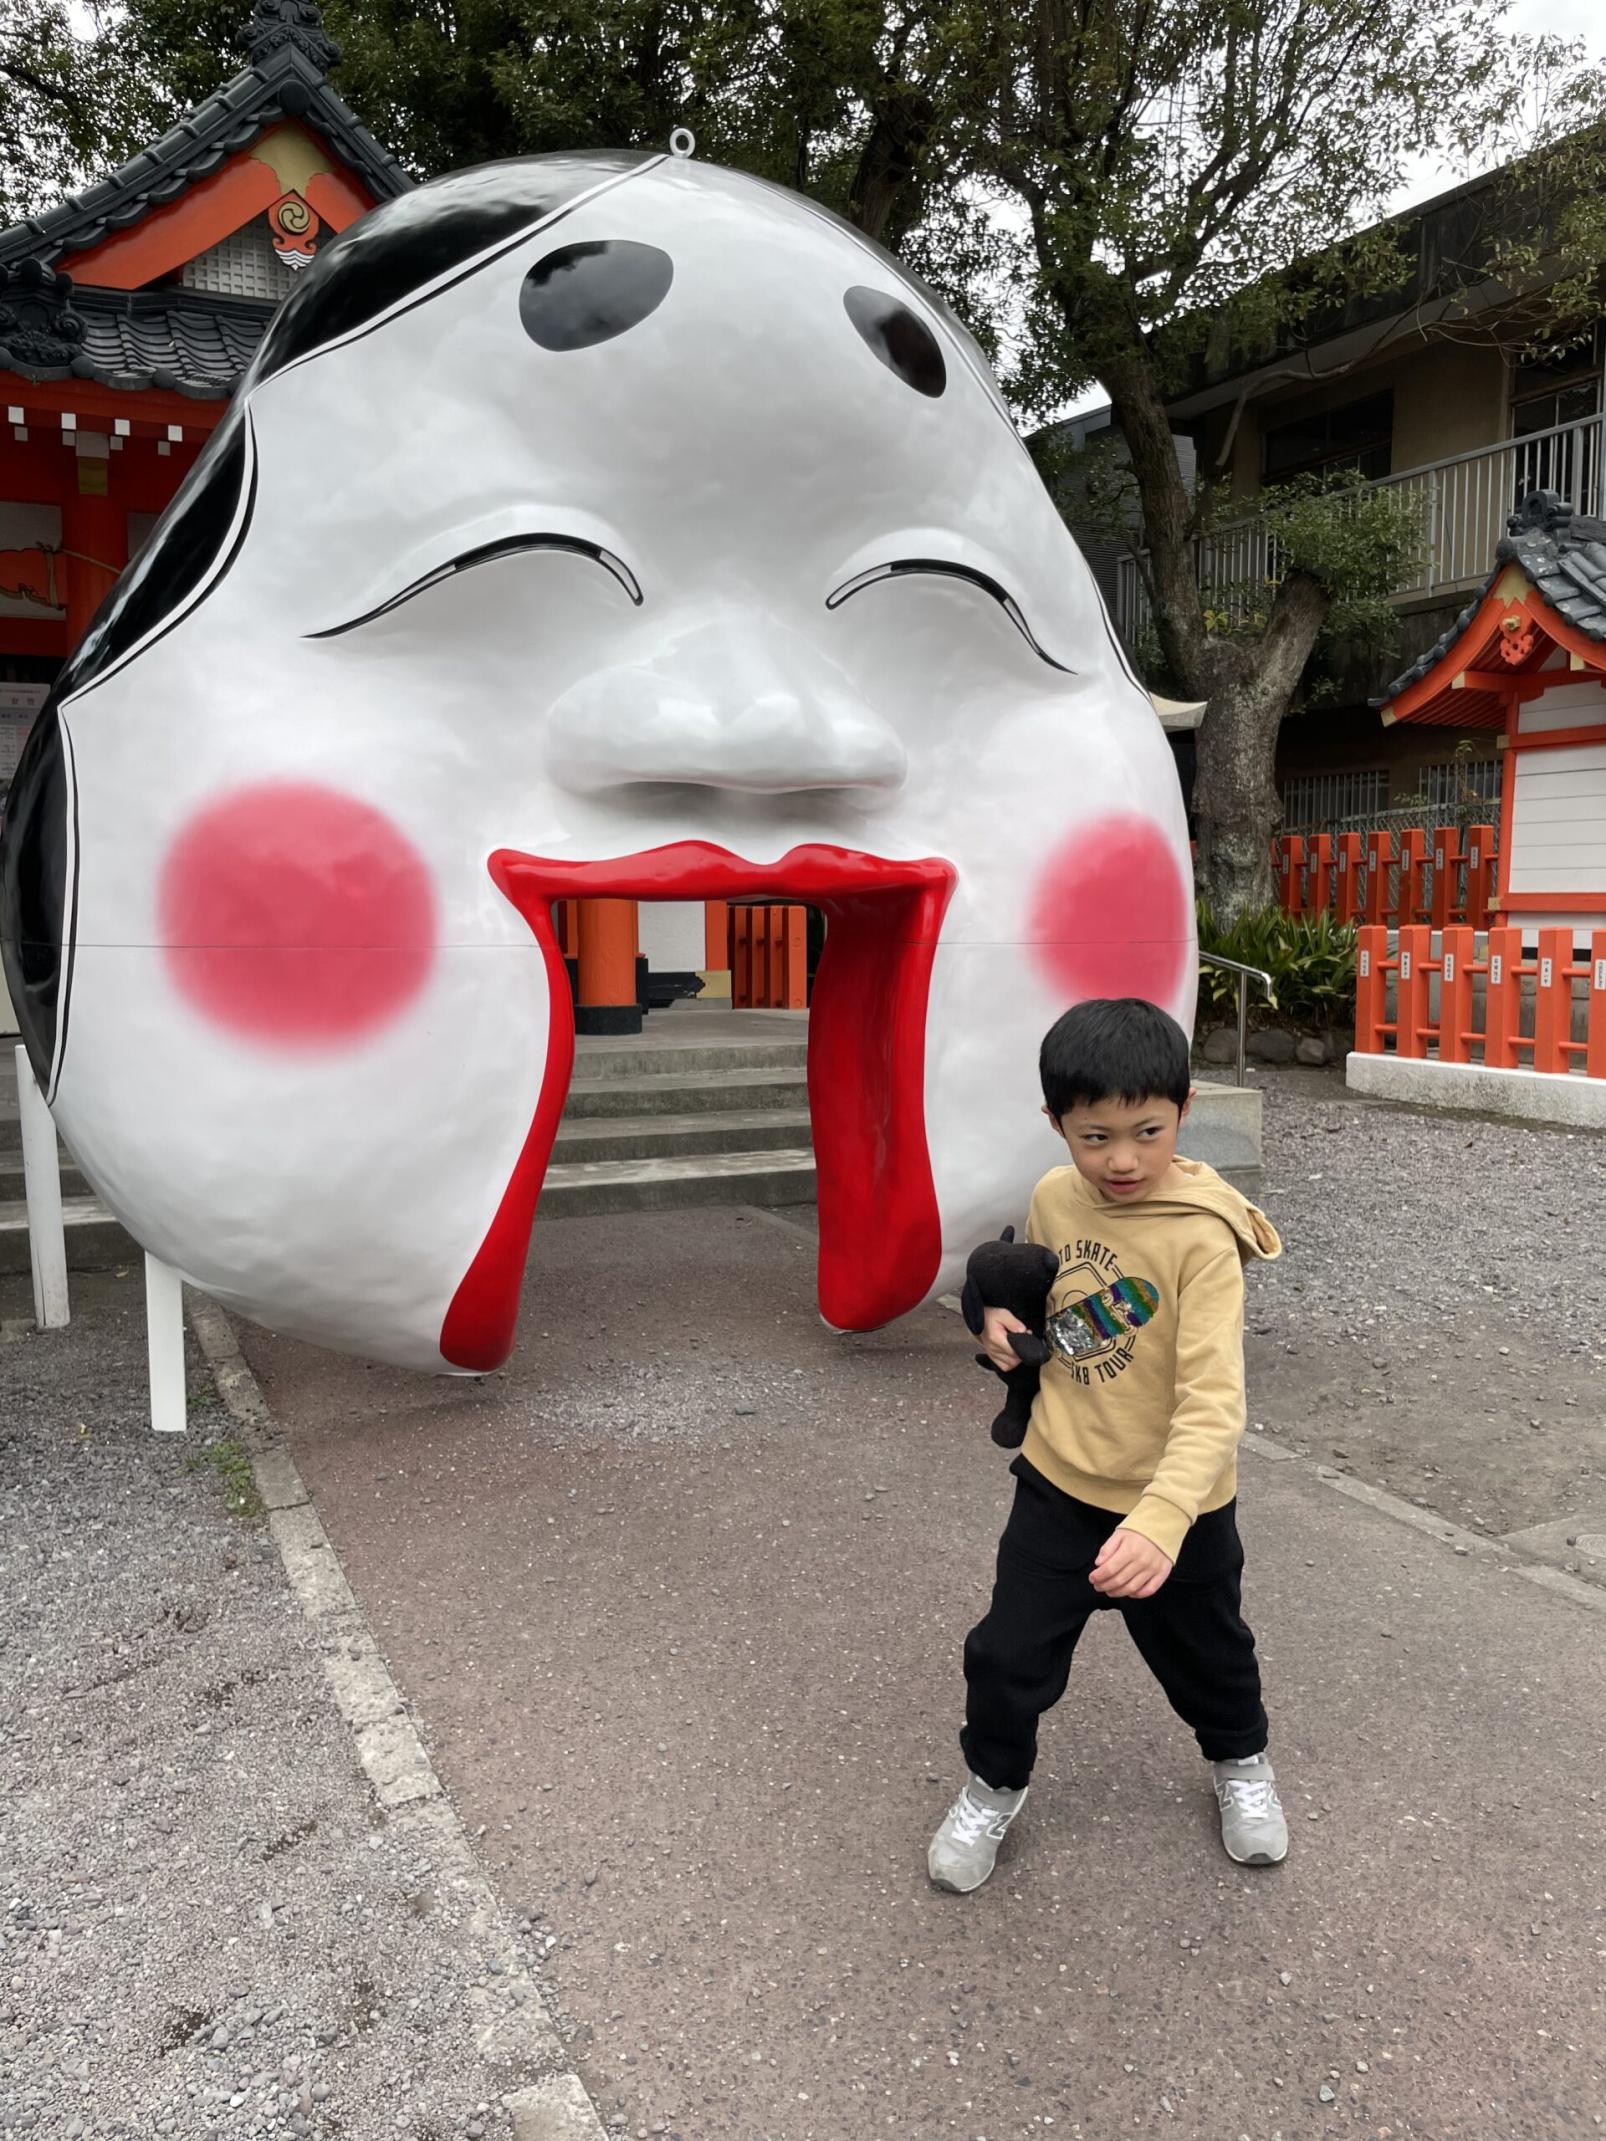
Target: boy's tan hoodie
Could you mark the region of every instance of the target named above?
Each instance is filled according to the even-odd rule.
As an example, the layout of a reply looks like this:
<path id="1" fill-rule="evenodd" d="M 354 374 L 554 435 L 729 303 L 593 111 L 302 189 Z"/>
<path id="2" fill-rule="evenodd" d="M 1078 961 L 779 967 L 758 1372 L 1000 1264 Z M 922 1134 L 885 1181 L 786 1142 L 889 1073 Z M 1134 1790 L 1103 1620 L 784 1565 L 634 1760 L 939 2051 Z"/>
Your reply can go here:
<path id="1" fill-rule="evenodd" d="M 1196 1516 L 1225 1505 L 1236 1494 L 1236 1448 L 1245 1427 L 1243 1344 L 1244 1262 L 1280 1256 L 1281 1244 L 1268 1219 L 1207 1165 L 1178 1158 L 1174 1181 L 1134 1204 L 1108 1202 L 1069 1165 L 1045 1175 L 1033 1195 L 1026 1237 L 1055 1250 L 1061 1263 L 1048 1306 L 1053 1357 L 1045 1367 L 1022 1454 L 1055 1485 L 1081 1501 L 1124 1514 L 1126 1527 L 1152 1540 L 1173 1562 Z"/>

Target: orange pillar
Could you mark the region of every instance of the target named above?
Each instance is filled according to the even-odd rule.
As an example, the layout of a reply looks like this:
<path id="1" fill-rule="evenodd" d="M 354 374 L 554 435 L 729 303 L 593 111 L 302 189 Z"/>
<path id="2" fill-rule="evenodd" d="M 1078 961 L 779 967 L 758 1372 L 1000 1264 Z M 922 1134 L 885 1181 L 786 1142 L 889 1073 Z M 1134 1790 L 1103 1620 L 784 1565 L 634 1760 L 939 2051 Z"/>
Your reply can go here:
<path id="1" fill-rule="evenodd" d="M 705 967 L 702 974 L 703 984 L 702 1001 L 729 999 L 732 994 L 731 941 L 731 909 L 728 902 L 717 900 L 705 901 Z"/>
<path id="2" fill-rule="evenodd" d="M 783 910 L 783 976 L 780 1000 L 783 1009 L 805 1009 L 807 1005 L 807 908 L 790 905 Z"/>
<path id="3" fill-rule="evenodd" d="M 1401 927 L 1398 937 L 1395 1034 L 1397 1054 L 1402 1057 L 1425 1057 L 1428 1051 L 1431 974 L 1431 929 L 1420 924 Z"/>
<path id="4" fill-rule="evenodd" d="M 1323 833 L 1313 836 L 1309 844 L 1307 863 L 1307 887 L 1305 911 L 1314 916 L 1327 915 L 1332 903 L 1334 864 L 1334 844 L 1332 835 Z"/>
<path id="5" fill-rule="evenodd" d="M 1467 920 L 1474 929 L 1488 929 L 1488 918 L 1495 902 L 1495 879 L 1499 873 L 1499 855 L 1494 824 L 1473 824 L 1467 831 Z M 1506 820 L 1498 837 L 1505 837 Z"/>
<path id="6" fill-rule="evenodd" d="M 1597 931 L 1592 934 L 1589 956 L 1590 968 L 1587 1003 L 1588 1007 L 1587 1046 L 1585 1069 L 1589 1077 L 1606 1079 L 1606 931 Z"/>
<path id="7" fill-rule="evenodd" d="M 581 899 L 578 918 L 579 1000 L 576 1012 L 576 1031 L 581 1034 L 634 1034 L 642 1031 L 642 1016 L 636 993 L 637 910 L 635 901 L 616 899 Z"/>
<path id="8" fill-rule="evenodd" d="M 1468 926 L 1449 925 L 1443 932 L 1439 1035 L 1439 1061 L 1446 1063 L 1467 1063 L 1471 1061 L 1475 934 Z"/>
<path id="9" fill-rule="evenodd" d="M 1435 831 L 1433 844 L 1431 925 L 1442 932 L 1451 926 L 1459 909 L 1458 890 L 1459 867 L 1462 859 L 1460 834 L 1458 828 L 1446 827 Z"/>
<path id="10" fill-rule="evenodd" d="M 1337 919 L 1343 925 L 1357 920 L 1364 891 L 1363 849 L 1361 834 L 1352 832 L 1339 835 L 1337 861 Z"/>
<path id="11" fill-rule="evenodd" d="M 1523 968 L 1520 930 L 1509 926 L 1491 927 L 1487 933 L 1488 961 L 1484 1061 L 1489 1068 L 1520 1068 L 1521 1014 L 1520 979 Z"/>
<path id="12" fill-rule="evenodd" d="M 66 566 L 67 639 L 70 651 L 78 646 L 99 607 L 128 560 L 126 511 L 114 494 L 111 458 L 81 451 L 87 440 L 81 440 L 62 508 L 62 542 Z"/>
<path id="13" fill-rule="evenodd" d="M 1357 947 L 1357 988 L 1356 1051 L 1363 1054 L 1383 1054 L 1386 1023 L 1387 930 L 1367 924 L 1359 929 Z"/>
<path id="14" fill-rule="evenodd" d="M 1555 1074 L 1567 1072 L 1571 1063 L 1570 1047 L 1573 991 L 1572 930 L 1552 927 L 1538 931 L 1533 1067 L 1537 1071 Z"/>

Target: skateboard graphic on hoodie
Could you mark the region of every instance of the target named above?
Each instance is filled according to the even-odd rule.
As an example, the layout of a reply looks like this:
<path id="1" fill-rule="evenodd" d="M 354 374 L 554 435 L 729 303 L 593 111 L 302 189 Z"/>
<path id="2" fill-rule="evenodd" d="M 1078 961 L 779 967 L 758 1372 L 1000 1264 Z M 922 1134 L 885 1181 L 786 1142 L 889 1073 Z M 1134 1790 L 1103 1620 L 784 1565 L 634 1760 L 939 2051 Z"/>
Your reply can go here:
<path id="1" fill-rule="evenodd" d="M 1063 1360 L 1082 1365 L 1110 1352 L 1131 1339 L 1149 1323 L 1159 1306 L 1159 1290 L 1146 1279 L 1121 1277 L 1073 1301 L 1047 1318 L 1046 1337 Z M 1072 1280 L 1083 1275 L 1096 1282 L 1098 1275 L 1089 1264 L 1061 1276 Z"/>

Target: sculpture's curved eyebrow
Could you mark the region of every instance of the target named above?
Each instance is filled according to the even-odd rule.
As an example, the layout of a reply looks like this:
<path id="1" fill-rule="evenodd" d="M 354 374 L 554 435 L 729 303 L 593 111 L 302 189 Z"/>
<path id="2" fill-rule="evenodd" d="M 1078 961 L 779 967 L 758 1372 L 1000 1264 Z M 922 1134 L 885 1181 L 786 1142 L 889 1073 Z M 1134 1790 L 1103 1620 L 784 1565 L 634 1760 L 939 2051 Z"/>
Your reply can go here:
<path id="1" fill-rule="evenodd" d="M 321 640 L 340 637 L 387 614 L 433 586 L 462 573 L 506 557 L 538 550 L 562 551 L 589 558 L 607 570 L 624 589 L 634 605 L 641 606 L 644 600 L 641 588 L 630 568 L 615 555 L 589 540 L 542 530 L 488 542 L 449 558 L 356 617 L 303 635 L 308 639 Z"/>
<path id="2" fill-rule="evenodd" d="M 998 580 L 978 569 L 955 561 L 917 558 L 895 560 L 867 569 L 840 585 L 826 598 L 826 608 L 835 609 L 869 585 L 892 578 L 914 575 L 931 575 L 956 578 L 977 586 L 1001 607 L 1008 618 L 1042 662 L 1069 676 L 1077 673 L 1047 651 L 1037 639 L 1016 599 Z"/>

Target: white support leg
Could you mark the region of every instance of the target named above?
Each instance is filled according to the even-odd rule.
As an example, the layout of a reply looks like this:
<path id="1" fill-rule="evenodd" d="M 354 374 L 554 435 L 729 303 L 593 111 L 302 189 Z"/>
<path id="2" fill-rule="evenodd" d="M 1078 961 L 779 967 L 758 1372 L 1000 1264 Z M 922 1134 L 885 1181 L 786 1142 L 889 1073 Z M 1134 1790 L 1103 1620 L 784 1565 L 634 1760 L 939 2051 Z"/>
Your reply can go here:
<path id="1" fill-rule="evenodd" d="M 54 1124 L 24 1047 L 14 1049 L 23 1153 L 27 1215 L 36 1322 L 41 1329 L 65 1327 L 70 1319 L 58 1143 Z"/>
<path id="2" fill-rule="evenodd" d="M 145 1258 L 151 1421 L 155 1433 L 183 1433 L 187 1428 L 187 1417 L 182 1284 L 179 1274 L 147 1253 Z"/>

